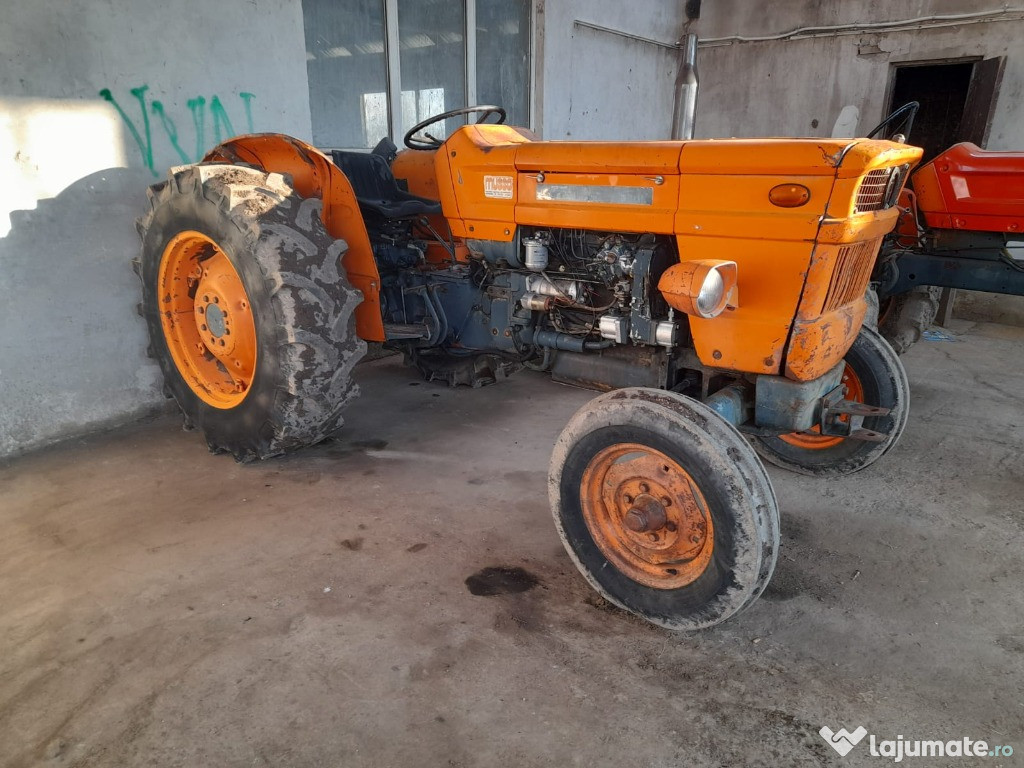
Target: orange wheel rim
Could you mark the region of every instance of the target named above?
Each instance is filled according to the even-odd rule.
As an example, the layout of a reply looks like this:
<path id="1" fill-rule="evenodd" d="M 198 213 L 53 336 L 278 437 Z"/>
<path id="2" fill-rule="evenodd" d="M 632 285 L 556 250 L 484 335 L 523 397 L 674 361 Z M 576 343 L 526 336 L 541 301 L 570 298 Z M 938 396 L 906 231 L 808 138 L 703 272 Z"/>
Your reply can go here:
<path id="1" fill-rule="evenodd" d="M 177 369 L 188 386 L 206 404 L 223 409 L 234 408 L 244 400 L 250 390 L 254 376 L 257 350 L 256 332 L 249 299 L 238 273 L 222 249 L 210 237 L 195 231 L 184 231 L 173 237 L 164 249 L 157 278 L 161 323 L 166 342 Z"/>
<path id="2" fill-rule="evenodd" d="M 705 498 L 690 475 L 675 461 L 658 450 L 637 443 L 621 443 L 604 448 L 590 461 L 581 478 L 581 504 L 584 520 L 597 546 L 612 566 L 632 580 L 653 588 L 674 589 L 692 583 L 703 573 L 711 559 L 714 547 L 713 523 Z"/>
<path id="3" fill-rule="evenodd" d="M 794 446 L 810 450 L 822 450 L 830 448 L 843 442 L 845 438 L 836 436 L 822 435 L 819 426 L 815 426 L 812 430 L 806 432 L 792 433 L 780 435 L 780 439 Z M 850 365 L 846 363 L 842 377 L 842 383 L 845 388 L 845 399 L 862 403 L 864 402 L 864 392 L 862 383 Z M 848 420 L 850 416 L 845 415 L 838 417 L 844 422 Z"/>

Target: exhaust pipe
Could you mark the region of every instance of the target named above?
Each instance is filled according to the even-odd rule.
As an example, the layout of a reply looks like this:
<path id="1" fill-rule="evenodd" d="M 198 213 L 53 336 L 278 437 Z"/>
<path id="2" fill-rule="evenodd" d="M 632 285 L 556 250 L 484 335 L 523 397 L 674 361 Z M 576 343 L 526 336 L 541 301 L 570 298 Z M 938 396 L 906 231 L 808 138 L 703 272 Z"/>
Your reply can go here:
<path id="1" fill-rule="evenodd" d="M 698 84 L 698 74 L 696 64 L 696 55 L 698 38 L 696 34 L 687 33 L 684 37 L 680 52 L 680 57 L 676 80 L 672 133 L 672 140 L 688 140 L 693 138 Z"/>

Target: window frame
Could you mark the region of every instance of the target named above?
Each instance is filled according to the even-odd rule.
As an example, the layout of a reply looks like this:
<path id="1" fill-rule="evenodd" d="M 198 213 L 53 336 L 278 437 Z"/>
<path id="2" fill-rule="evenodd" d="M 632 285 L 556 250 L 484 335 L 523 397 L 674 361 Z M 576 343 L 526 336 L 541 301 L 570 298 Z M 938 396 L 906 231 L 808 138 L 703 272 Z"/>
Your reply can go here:
<path id="1" fill-rule="evenodd" d="M 387 120 L 391 139 L 398 145 L 404 137 L 401 127 L 400 107 L 402 96 L 398 15 L 398 0 L 383 0 L 384 11 L 386 79 L 387 86 L 386 97 Z M 464 29 L 466 101 L 467 106 L 477 105 L 477 59 L 476 0 L 463 0 L 465 25 Z M 530 0 L 529 25 L 529 49 L 527 53 L 527 65 L 529 77 L 529 95 L 527 99 L 527 128 L 534 129 L 536 89 L 536 63 L 535 59 L 537 10 L 536 3 Z"/>

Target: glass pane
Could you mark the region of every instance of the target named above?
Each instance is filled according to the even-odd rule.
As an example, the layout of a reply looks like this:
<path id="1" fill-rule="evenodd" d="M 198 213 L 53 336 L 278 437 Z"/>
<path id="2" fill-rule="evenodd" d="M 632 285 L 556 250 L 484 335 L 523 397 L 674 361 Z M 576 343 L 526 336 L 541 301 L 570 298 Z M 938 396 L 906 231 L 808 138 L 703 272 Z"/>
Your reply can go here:
<path id="1" fill-rule="evenodd" d="M 383 0 L 302 0 L 307 56 L 313 143 L 321 147 L 371 147 L 388 134 L 386 57 Z"/>
<path id="2" fill-rule="evenodd" d="M 401 135 L 418 122 L 441 112 L 466 106 L 466 64 L 464 35 L 465 21 L 464 3 L 457 0 L 398 0 L 398 18 L 402 96 L 401 113 Z M 427 132 L 441 140 L 466 121 L 458 117 L 432 127 Z"/>
<path id="3" fill-rule="evenodd" d="M 525 127 L 529 127 L 531 12 L 529 0 L 477 0 L 477 90 L 479 103 L 503 106 L 508 114 L 507 123 Z"/>

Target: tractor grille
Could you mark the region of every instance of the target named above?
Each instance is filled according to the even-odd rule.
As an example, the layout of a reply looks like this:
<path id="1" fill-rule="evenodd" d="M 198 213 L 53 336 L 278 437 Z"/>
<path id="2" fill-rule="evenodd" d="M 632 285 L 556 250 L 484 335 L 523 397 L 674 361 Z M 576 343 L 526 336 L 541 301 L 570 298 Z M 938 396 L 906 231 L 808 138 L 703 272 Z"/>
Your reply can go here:
<path id="1" fill-rule="evenodd" d="M 872 240 L 844 245 L 839 250 L 831 280 L 822 311 L 830 312 L 861 297 L 865 294 L 873 266 L 878 240 Z"/>
<path id="2" fill-rule="evenodd" d="M 880 210 L 886 207 L 886 194 L 893 168 L 884 168 L 870 171 L 863 178 L 858 189 L 855 207 L 855 212 L 859 213 Z"/>

